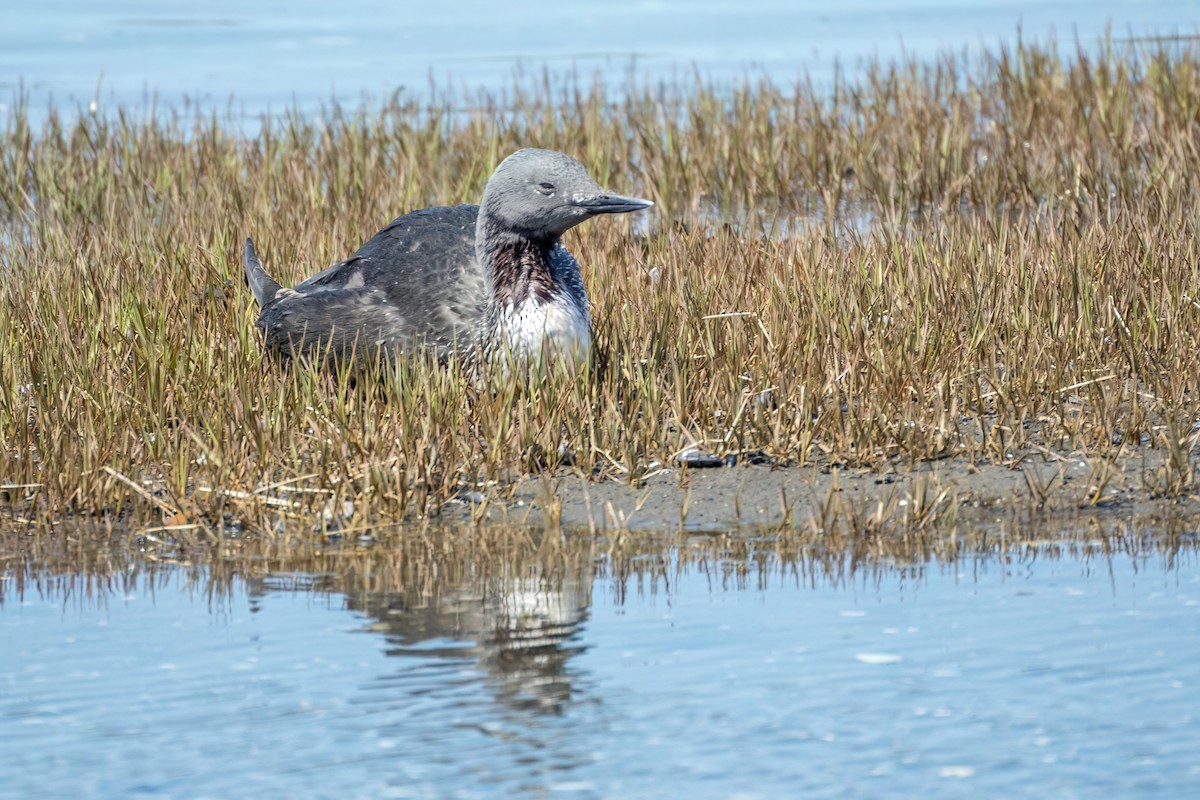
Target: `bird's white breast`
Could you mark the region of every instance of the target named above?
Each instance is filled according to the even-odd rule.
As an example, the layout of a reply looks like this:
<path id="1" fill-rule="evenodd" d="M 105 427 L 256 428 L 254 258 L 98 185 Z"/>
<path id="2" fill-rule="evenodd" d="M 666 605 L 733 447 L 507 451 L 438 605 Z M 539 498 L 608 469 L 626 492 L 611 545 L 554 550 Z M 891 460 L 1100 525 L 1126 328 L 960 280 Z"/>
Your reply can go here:
<path id="1" fill-rule="evenodd" d="M 529 296 L 522 304 L 509 307 L 502 316 L 501 324 L 503 341 L 512 355 L 524 358 L 545 356 L 575 364 L 588 360 L 592 342 L 590 314 L 586 306 L 581 306 L 568 296 L 561 296 L 545 303 Z"/>

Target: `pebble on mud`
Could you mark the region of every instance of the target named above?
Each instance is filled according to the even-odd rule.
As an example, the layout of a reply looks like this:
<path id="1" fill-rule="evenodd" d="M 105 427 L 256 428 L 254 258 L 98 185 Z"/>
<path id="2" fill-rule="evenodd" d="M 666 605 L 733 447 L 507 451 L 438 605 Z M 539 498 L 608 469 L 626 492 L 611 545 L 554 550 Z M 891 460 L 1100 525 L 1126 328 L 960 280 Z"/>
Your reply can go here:
<path id="1" fill-rule="evenodd" d="M 704 452 L 694 447 L 683 450 L 676 456 L 676 460 L 682 465 L 693 469 L 700 468 L 710 468 L 725 466 L 725 460 L 713 454 Z"/>

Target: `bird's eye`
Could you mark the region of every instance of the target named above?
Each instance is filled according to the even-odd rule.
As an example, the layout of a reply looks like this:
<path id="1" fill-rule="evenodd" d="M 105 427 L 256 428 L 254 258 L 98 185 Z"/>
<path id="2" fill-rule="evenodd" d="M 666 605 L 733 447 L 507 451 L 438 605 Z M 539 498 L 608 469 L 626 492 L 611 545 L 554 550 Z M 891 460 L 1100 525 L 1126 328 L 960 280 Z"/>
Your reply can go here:
<path id="1" fill-rule="evenodd" d="M 552 194 L 555 190 L 554 184 L 547 182 L 542 182 L 538 184 L 538 190 L 542 193 L 547 195 Z"/>

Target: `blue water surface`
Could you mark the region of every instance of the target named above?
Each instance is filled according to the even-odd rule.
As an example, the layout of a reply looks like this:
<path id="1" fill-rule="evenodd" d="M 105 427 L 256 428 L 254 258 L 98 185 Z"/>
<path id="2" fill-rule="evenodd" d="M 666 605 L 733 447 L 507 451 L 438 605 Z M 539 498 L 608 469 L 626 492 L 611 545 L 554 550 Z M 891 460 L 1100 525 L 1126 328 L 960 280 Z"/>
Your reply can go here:
<path id="1" fill-rule="evenodd" d="M 693 73 L 721 82 L 765 75 L 784 85 L 808 76 L 828 81 L 837 66 L 852 71 L 866 59 L 909 55 L 926 60 L 946 51 L 975 51 L 1024 38 L 1093 45 L 1111 31 L 1114 36 L 1195 36 L 1200 30 L 1199 0 L 917 0 L 798 0 L 744 0 L 734 3 L 711 0 L 606 0 L 602 2 L 535 1 L 510 4 L 464 0 L 451 3 L 390 3 L 367 0 L 323 4 L 306 0 L 213 0 L 203 5 L 126 0 L 102 3 L 68 0 L 0 4 L 0 102 L 6 112 L 19 88 L 26 93 L 31 110 L 41 112 L 48 105 L 144 108 L 153 103 L 179 110 L 187 101 L 253 118 L 293 107 L 309 112 L 333 100 L 352 106 L 393 93 L 428 96 L 431 81 L 463 95 L 511 87 L 515 76 L 573 73 L 588 81 L 596 74 L 616 87 L 627 81 L 691 80 Z"/>
<path id="2" fill-rule="evenodd" d="M 118 594 L 85 590 L 8 593 L 0 615 L 0 794 L 13 797 L 601 797 L 658 798 L 895 797 L 1181 798 L 1200 796 L 1200 672 L 1200 565 L 1195 556 L 1051 556 L 1031 551 L 1019 558 L 964 558 L 955 563 L 886 568 L 850 578 L 795 571 L 770 562 L 682 564 L 658 576 L 623 580 L 598 573 L 591 583 L 544 584 L 528 578 L 452 586 L 421 607 L 405 606 L 394 595 L 322 591 L 312 576 L 273 575 L 216 596 L 180 572 L 130 580 Z"/>

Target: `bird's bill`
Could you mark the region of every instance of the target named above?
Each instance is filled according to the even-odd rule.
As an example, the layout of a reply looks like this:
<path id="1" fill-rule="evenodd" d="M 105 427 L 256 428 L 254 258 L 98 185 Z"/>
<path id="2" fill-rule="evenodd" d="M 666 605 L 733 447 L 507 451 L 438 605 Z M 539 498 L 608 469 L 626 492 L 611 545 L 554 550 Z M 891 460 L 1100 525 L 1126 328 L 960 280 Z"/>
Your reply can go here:
<path id="1" fill-rule="evenodd" d="M 584 209 L 593 214 L 601 214 L 624 213 L 646 209 L 652 207 L 654 203 L 646 199 L 609 194 L 601 194 L 592 196 L 577 198 L 572 201 L 572 205 Z"/>

